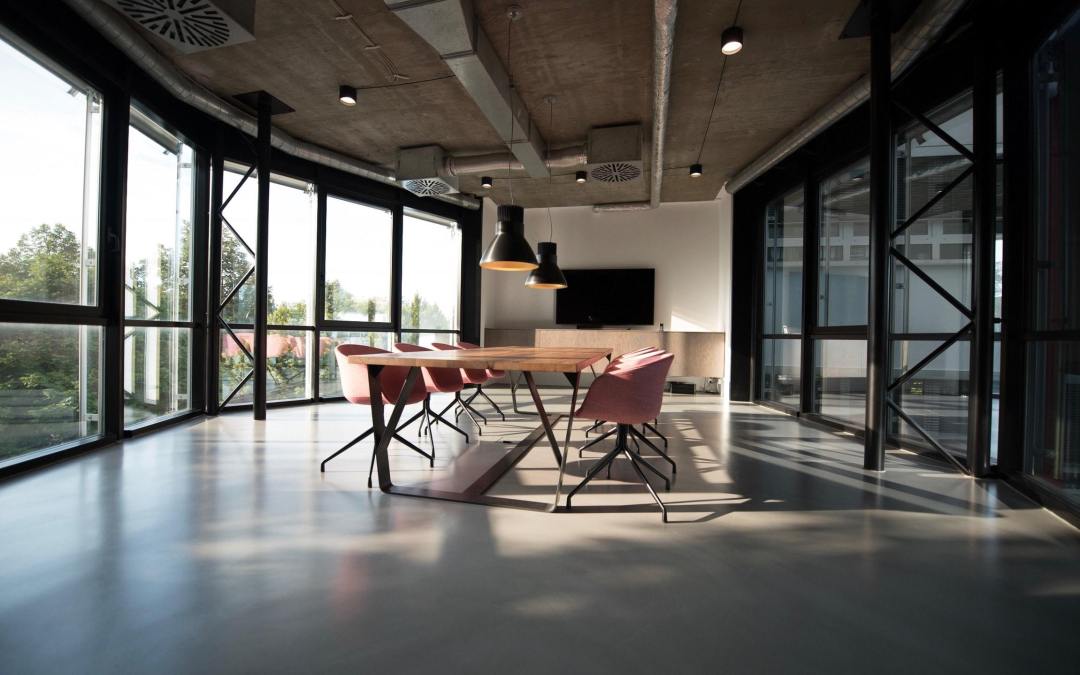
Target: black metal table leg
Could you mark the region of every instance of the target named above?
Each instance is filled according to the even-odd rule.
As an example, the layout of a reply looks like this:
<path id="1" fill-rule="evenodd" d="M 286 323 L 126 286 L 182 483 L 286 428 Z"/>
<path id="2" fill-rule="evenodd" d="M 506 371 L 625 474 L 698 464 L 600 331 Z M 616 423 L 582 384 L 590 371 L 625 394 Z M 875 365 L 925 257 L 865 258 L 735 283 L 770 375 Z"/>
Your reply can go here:
<path id="1" fill-rule="evenodd" d="M 571 384 L 573 388 L 562 455 L 556 488 L 554 504 L 554 509 L 558 510 L 560 493 L 562 489 L 566 463 L 569 453 L 571 437 L 576 410 L 576 403 L 579 391 L 580 376 L 580 372 L 564 373 L 564 375 Z"/>
<path id="2" fill-rule="evenodd" d="M 557 463 L 561 466 L 563 457 L 561 453 L 553 430 L 531 373 L 525 371 L 524 375 L 543 427 L 552 449 Z M 576 387 L 574 396 L 576 397 Z"/>
<path id="3" fill-rule="evenodd" d="M 384 418 L 384 408 L 381 387 L 378 376 L 382 370 L 381 366 L 367 365 L 372 423 L 376 441 L 374 453 L 380 488 L 384 493 L 393 487 L 390 474 L 387 448 L 394 434 L 409 396 L 420 373 L 420 368 L 411 366 L 388 422 Z"/>

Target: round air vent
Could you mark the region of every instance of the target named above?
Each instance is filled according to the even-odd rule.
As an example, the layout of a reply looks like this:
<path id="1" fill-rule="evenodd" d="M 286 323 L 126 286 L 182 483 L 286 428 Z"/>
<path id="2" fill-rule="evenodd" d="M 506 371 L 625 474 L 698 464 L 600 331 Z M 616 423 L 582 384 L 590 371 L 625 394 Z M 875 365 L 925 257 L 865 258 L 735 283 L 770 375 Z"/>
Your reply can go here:
<path id="1" fill-rule="evenodd" d="M 403 186 L 409 191 L 420 196 L 433 196 L 446 194 L 451 191 L 451 187 L 446 183 L 438 179 L 430 178 L 426 179 L 411 179 L 403 181 Z"/>
<path id="2" fill-rule="evenodd" d="M 170 41 L 196 48 L 202 49 L 221 46 L 230 40 L 230 24 L 219 8 L 204 0 L 116 0 L 114 4 L 128 16 L 148 30 Z"/>
<path id="3" fill-rule="evenodd" d="M 641 169 L 633 164 L 622 162 L 612 162 L 598 166 L 591 171 L 591 176 L 598 181 L 609 183 L 618 183 L 630 181 L 636 179 L 641 176 Z"/>

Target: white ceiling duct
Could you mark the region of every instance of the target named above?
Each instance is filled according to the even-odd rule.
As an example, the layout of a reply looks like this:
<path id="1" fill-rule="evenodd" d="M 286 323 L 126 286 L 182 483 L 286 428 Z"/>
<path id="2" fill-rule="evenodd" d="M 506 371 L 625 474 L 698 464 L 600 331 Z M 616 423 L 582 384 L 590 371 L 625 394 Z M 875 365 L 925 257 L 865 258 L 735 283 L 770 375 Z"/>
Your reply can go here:
<path id="1" fill-rule="evenodd" d="M 104 37 L 178 99 L 202 112 L 251 136 L 257 136 L 257 120 L 189 78 L 144 39 L 125 19 L 99 0 L 64 0 L 71 8 Z M 277 128 L 272 128 L 271 141 L 274 148 L 298 158 L 386 184 L 398 186 L 393 171 L 298 139 Z M 480 200 L 465 195 L 454 194 L 437 197 L 443 201 L 472 209 L 480 209 Z"/>

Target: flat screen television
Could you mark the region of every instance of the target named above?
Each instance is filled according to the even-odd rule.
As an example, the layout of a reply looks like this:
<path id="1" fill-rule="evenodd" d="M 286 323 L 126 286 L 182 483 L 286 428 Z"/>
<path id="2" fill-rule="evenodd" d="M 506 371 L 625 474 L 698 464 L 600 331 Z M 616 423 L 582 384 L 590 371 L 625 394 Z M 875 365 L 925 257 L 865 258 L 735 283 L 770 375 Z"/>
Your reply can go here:
<path id="1" fill-rule="evenodd" d="M 606 326 L 653 325 L 655 269 L 563 269 L 568 286 L 556 292 L 556 323 L 583 326 Z"/>

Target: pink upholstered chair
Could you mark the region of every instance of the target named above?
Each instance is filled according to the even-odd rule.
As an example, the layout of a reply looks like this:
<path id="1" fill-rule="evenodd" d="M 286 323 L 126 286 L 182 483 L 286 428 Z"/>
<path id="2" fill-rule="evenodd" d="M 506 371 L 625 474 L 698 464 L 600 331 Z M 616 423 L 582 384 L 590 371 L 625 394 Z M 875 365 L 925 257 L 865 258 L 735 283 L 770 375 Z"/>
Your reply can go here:
<path id="1" fill-rule="evenodd" d="M 424 400 L 423 418 L 427 424 L 427 432 L 430 433 L 431 423 L 440 421 L 464 436 L 466 443 L 469 443 L 469 437 L 467 433 L 448 420 L 443 415 L 446 409 L 439 413 L 434 412 L 430 406 L 430 393 L 451 393 L 455 395 L 451 405 L 461 400 L 460 395 L 464 385 L 460 370 L 456 368 L 421 368 L 421 370 L 428 395 Z M 400 342 L 394 344 L 394 350 L 398 352 L 408 352 L 431 351 L 430 349 L 409 343 Z M 477 424 L 478 433 L 481 433 Z"/>
<path id="2" fill-rule="evenodd" d="M 349 356 L 363 354 L 386 353 L 386 350 L 359 344 L 341 344 L 336 347 L 335 352 L 343 395 L 352 404 L 370 405 L 371 400 L 367 367 L 361 364 L 353 364 L 348 361 Z M 408 368 L 394 366 L 386 366 L 379 372 L 379 383 L 384 403 L 395 404 L 404 386 L 408 372 Z M 417 379 L 406 400 L 408 404 L 420 403 L 427 398 L 427 389 L 422 380 Z M 325 473 L 325 467 L 328 462 L 374 432 L 373 426 L 325 459 L 320 466 L 320 471 Z M 429 459 L 429 465 L 433 467 L 434 447 L 430 455 L 395 432 L 393 438 Z M 398 427 L 399 431 L 418 419 L 424 414 L 422 410 Z M 368 486 L 372 487 L 372 471 L 376 460 L 373 453 L 369 469 Z"/>
<path id="3" fill-rule="evenodd" d="M 622 354 L 611 361 L 605 369 L 605 373 L 624 367 L 626 363 L 663 352 L 659 347 L 645 347 L 640 349 Z M 662 440 L 665 450 L 669 445 L 667 437 L 658 430 L 655 425 L 658 420 L 653 420 L 653 423 L 646 422 L 642 423 L 642 436 L 646 431 L 650 431 Z M 590 433 L 598 430 L 607 420 L 597 420 L 595 424 L 584 431 L 587 438 Z M 579 449 L 579 457 L 583 456 L 582 451 L 593 443 L 590 443 Z M 602 439 L 611 434 L 605 434 Z M 650 442 L 650 447 L 656 447 Z M 637 446 L 637 440 L 633 441 Z"/>
<path id="4" fill-rule="evenodd" d="M 665 506 L 650 484 L 642 469 L 647 469 L 664 480 L 666 489 L 670 489 L 670 480 L 640 456 L 627 442 L 630 435 L 649 443 L 633 426 L 658 417 L 662 405 L 665 380 L 674 356 L 664 351 L 638 358 L 627 359 L 617 367 L 609 369 L 592 383 L 576 416 L 583 419 L 606 420 L 616 424 L 616 428 L 591 443 L 596 443 L 612 434 L 617 434 L 616 446 L 588 470 L 583 481 L 567 495 L 567 510 L 571 508 L 572 497 L 621 454 L 625 456 L 661 509 L 663 521 L 667 523 L 667 512 Z M 676 465 L 667 455 L 653 446 L 662 457 L 670 463 L 674 474 Z"/>

